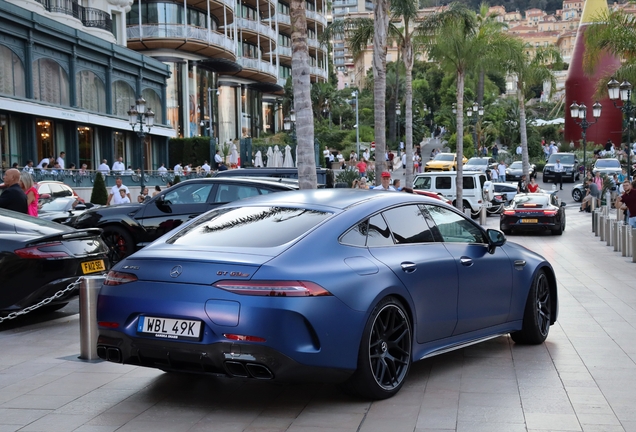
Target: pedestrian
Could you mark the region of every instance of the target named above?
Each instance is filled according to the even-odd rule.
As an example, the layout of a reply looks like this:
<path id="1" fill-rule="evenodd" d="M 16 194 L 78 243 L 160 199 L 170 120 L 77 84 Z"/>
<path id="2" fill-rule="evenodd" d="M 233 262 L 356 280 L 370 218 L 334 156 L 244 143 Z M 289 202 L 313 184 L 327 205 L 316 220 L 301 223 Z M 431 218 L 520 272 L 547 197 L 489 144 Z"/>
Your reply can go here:
<path id="1" fill-rule="evenodd" d="M 493 158 L 497 158 L 498 156 L 499 148 L 498 150 L 498 145 L 495 143 L 492 148 L 492 156 Z"/>
<path id="2" fill-rule="evenodd" d="M 520 160 L 522 156 L 522 148 L 521 144 L 519 144 L 516 149 L 516 154 L 518 159 Z"/>
<path id="3" fill-rule="evenodd" d="M 636 180 L 630 183 L 627 179 L 623 184 L 624 193 L 618 197 L 616 203 L 616 207 L 629 212 L 628 217 L 628 223 L 632 228 L 636 228 L 636 192 L 634 188 L 636 188 Z"/>
<path id="4" fill-rule="evenodd" d="M 122 174 L 123 172 L 126 168 L 124 163 L 123 162 L 123 157 L 120 156 L 117 161 L 115 161 L 112 167 L 112 170 L 114 174 Z"/>
<path id="5" fill-rule="evenodd" d="M 139 203 L 143 203 L 149 200 L 150 200 L 149 191 L 148 187 L 144 187 L 144 188 L 141 194 L 139 196 L 138 194 L 137 200 Z M 121 192 L 124 189 L 120 189 Z"/>
<path id="6" fill-rule="evenodd" d="M 494 169 L 492 169 L 490 173 L 492 182 L 494 183 L 498 182 L 499 178 L 498 173 L 498 169 L 496 168 Z"/>
<path id="7" fill-rule="evenodd" d="M 3 175 L 5 188 L 2 194 L 0 194 L 0 208 L 6 209 L 26 214 L 28 214 L 28 209 L 27 196 L 20 186 L 20 171 L 12 168 L 6 171 Z"/>
<path id="8" fill-rule="evenodd" d="M 110 205 L 111 201 L 115 204 L 122 204 L 120 190 L 125 190 L 125 195 L 128 199 L 128 202 L 132 202 L 128 188 L 124 185 L 123 185 L 121 177 L 117 177 L 115 181 L 116 185 L 112 187 L 109 195 L 107 201 L 106 205 Z"/>
<path id="9" fill-rule="evenodd" d="M 505 182 L 506 180 L 506 164 L 503 160 L 498 164 L 497 168 L 498 172 L 498 177 L 501 182 Z"/>
<path id="10" fill-rule="evenodd" d="M 364 159 L 361 159 L 356 165 L 357 168 L 359 173 L 359 177 L 365 177 L 366 175 L 367 165 Z"/>
<path id="11" fill-rule="evenodd" d="M 560 159 L 557 159 L 556 163 L 554 167 L 555 175 L 555 182 L 554 180 L 555 186 L 558 182 L 561 190 L 563 190 L 563 180 L 564 166 L 560 163 Z"/>
<path id="12" fill-rule="evenodd" d="M 340 169 L 345 169 L 345 162 L 344 157 L 340 151 L 339 151 L 336 157 L 337 160 L 340 166 Z"/>
<path id="13" fill-rule="evenodd" d="M 31 174 L 23 171 L 20 175 L 20 186 L 25 193 L 27 197 L 27 202 L 28 214 L 34 217 L 38 217 L 38 210 L 39 194 L 35 185 L 32 178 Z"/>
<path id="14" fill-rule="evenodd" d="M 33 161 L 31 160 L 27 160 L 27 162 L 23 168 L 23 172 L 28 172 L 26 173 L 33 174 L 34 172 L 33 165 Z"/>
<path id="15" fill-rule="evenodd" d="M 63 151 L 61 152 L 60 152 L 59 156 L 56 161 L 59 165 L 62 171 L 63 170 L 65 169 L 65 152 Z"/>
<path id="16" fill-rule="evenodd" d="M 164 163 L 161 163 L 160 167 L 157 170 L 157 172 L 161 175 L 165 174 L 168 171 Z"/>
<path id="17" fill-rule="evenodd" d="M 388 156 L 388 167 L 389 171 L 393 171 L 393 161 L 395 156 L 393 152 L 390 150 L 389 149 Z"/>
<path id="18" fill-rule="evenodd" d="M 323 155 L 324 159 L 325 167 L 328 168 L 330 167 L 330 152 L 327 146 L 326 145 L 323 151 Z"/>
<path id="19" fill-rule="evenodd" d="M 597 186 L 600 192 L 603 188 L 603 180 L 601 177 L 601 176 L 600 172 L 596 172 L 594 176 L 593 181 Z"/>
<path id="20" fill-rule="evenodd" d="M 396 190 L 391 184 L 391 174 L 387 171 L 383 171 L 381 175 L 381 184 L 377 186 L 376 186 L 372 189 L 375 190 L 396 191 Z"/>
<path id="21" fill-rule="evenodd" d="M 155 186 L 155 191 L 154 191 L 152 196 L 154 197 L 155 196 L 159 194 L 160 192 L 161 194 L 161 187 L 158 185 Z"/>
<path id="22" fill-rule="evenodd" d="M 119 192 L 120 198 L 117 204 L 126 204 L 131 202 L 130 198 L 129 197 L 124 189 L 120 189 Z"/>
<path id="23" fill-rule="evenodd" d="M 204 172 L 206 175 L 210 173 L 211 169 L 210 165 L 209 165 L 207 160 L 205 160 L 203 166 L 202 164 L 201 168 Z"/>
<path id="24" fill-rule="evenodd" d="M 530 193 L 535 193 L 538 191 L 539 187 L 539 186 L 536 182 L 536 180 L 534 176 L 531 176 L 530 181 L 530 182 L 527 186 L 529 194 Z"/>
<path id="25" fill-rule="evenodd" d="M 397 191 L 401 191 L 402 189 L 401 185 L 400 187 L 401 180 L 399 179 L 394 179 L 392 184 L 393 188 Z"/>
<path id="26" fill-rule="evenodd" d="M 43 169 L 43 164 L 44 164 L 48 165 L 50 162 L 50 158 L 48 157 L 44 157 L 39 163 L 36 167 L 36 168 L 41 169 Z"/>
<path id="27" fill-rule="evenodd" d="M 591 204 L 589 203 L 594 199 L 600 199 L 600 190 L 594 182 L 588 179 L 586 179 L 584 184 L 586 185 L 584 187 L 586 191 L 586 194 L 582 201 L 580 209 L 581 212 L 585 211 L 589 211 L 588 208 Z"/>
<path id="28" fill-rule="evenodd" d="M 517 193 L 528 193 L 528 187 L 527 183 L 526 176 L 525 174 L 522 174 L 520 179 L 517 185 Z"/>
<path id="29" fill-rule="evenodd" d="M 107 159 L 103 159 L 97 170 L 99 172 L 103 175 L 105 176 L 110 174 L 110 168 L 107 163 Z"/>
<path id="30" fill-rule="evenodd" d="M 173 171 L 174 175 L 182 175 L 183 173 L 181 162 L 179 162 L 174 166 Z"/>

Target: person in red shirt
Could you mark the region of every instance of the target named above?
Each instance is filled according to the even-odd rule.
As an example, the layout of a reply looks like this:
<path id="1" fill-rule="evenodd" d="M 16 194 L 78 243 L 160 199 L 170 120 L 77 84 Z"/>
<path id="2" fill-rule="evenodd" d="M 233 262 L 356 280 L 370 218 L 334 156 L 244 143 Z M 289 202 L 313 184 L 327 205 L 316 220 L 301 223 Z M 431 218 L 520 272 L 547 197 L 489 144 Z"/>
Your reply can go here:
<path id="1" fill-rule="evenodd" d="M 365 177 L 366 173 L 367 165 L 364 160 L 360 160 L 356 165 L 357 168 L 359 172 L 360 177 Z"/>
<path id="2" fill-rule="evenodd" d="M 617 198 L 616 205 L 617 209 L 619 207 L 624 210 L 628 210 L 629 212 L 628 224 L 633 228 L 636 228 L 636 191 L 633 189 L 636 188 L 636 181 L 630 182 L 626 179 L 623 184 L 624 193 Z"/>
<path id="3" fill-rule="evenodd" d="M 530 193 L 534 193 L 538 191 L 539 187 L 539 186 L 536 182 L 535 178 L 532 176 L 531 175 L 530 182 L 527 186 L 528 190 Z"/>

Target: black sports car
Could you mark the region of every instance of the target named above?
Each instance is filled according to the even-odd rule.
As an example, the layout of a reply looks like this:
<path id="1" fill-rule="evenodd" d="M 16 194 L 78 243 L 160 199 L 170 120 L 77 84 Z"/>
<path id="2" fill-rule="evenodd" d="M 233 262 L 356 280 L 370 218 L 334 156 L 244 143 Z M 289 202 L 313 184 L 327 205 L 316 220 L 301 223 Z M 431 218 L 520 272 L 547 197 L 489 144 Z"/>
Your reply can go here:
<path id="1" fill-rule="evenodd" d="M 136 251 L 185 222 L 207 211 L 224 204 L 244 198 L 278 192 L 298 189 L 297 182 L 292 184 L 287 180 L 274 179 L 269 180 L 227 177 L 200 178 L 183 181 L 163 191 L 142 204 L 135 203 L 100 207 L 88 210 L 70 223 L 76 228 L 98 227 L 103 229 L 102 237 L 110 249 L 109 258 L 113 264 Z"/>
<path id="2" fill-rule="evenodd" d="M 0 316 L 23 309 L 51 296 L 63 289 L 83 275 L 109 271 L 110 265 L 107 257 L 108 249 L 100 237 L 101 229 L 75 230 L 60 224 L 0 208 Z M 50 311 L 63 307 L 79 290 L 73 290 L 43 307 Z"/>
<path id="3" fill-rule="evenodd" d="M 514 161 L 506 170 L 506 181 L 516 181 L 520 180 L 523 173 L 523 168 L 522 161 Z M 535 164 L 530 164 L 529 169 L 529 178 L 535 176 L 535 172 L 536 166 Z"/>
<path id="4" fill-rule="evenodd" d="M 93 204 L 80 202 L 76 197 L 60 197 L 47 202 L 43 202 L 41 207 L 38 212 L 38 216 L 40 219 L 44 219 L 64 224 L 69 225 L 78 217 L 88 209 L 96 206 Z"/>
<path id="5" fill-rule="evenodd" d="M 558 198 L 555 193 L 530 193 L 528 194 L 517 194 L 513 200 L 510 206 L 506 207 L 502 213 L 500 219 L 500 228 L 505 234 L 509 234 L 514 230 L 524 231 L 535 230 L 549 230 L 554 234 L 561 235 L 565 229 L 566 225 L 565 210 L 565 203 L 560 203 Z"/>

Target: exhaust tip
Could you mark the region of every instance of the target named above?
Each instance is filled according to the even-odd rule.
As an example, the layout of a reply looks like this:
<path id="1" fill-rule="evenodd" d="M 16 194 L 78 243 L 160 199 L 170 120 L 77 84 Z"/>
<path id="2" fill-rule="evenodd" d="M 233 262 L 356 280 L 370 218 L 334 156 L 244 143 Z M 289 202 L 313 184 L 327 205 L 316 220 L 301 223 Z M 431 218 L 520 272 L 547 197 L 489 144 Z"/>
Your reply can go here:
<path id="1" fill-rule="evenodd" d="M 248 378 L 249 374 L 245 367 L 243 363 L 232 361 L 226 361 L 224 364 L 227 372 L 229 375 L 235 377 Z"/>
<path id="2" fill-rule="evenodd" d="M 107 351 L 107 357 L 106 359 L 111 362 L 120 363 L 122 363 L 122 356 L 121 351 L 117 348 L 108 348 Z"/>
<path id="3" fill-rule="evenodd" d="M 266 380 L 273 379 L 273 374 L 267 367 L 259 364 L 249 363 L 246 365 L 246 369 L 253 378 L 258 379 Z"/>

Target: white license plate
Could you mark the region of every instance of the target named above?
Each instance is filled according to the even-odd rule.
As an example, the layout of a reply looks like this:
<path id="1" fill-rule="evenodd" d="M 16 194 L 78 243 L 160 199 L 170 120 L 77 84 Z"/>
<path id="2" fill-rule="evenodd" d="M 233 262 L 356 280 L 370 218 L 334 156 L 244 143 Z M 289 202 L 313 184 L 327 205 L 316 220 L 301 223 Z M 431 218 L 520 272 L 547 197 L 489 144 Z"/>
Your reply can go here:
<path id="1" fill-rule="evenodd" d="M 151 335 L 158 338 L 173 340 L 199 340 L 201 331 L 201 321 L 153 317 L 147 316 L 140 316 L 138 323 L 137 332 L 144 334 Z"/>

